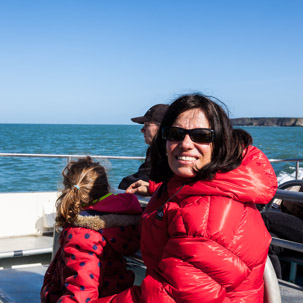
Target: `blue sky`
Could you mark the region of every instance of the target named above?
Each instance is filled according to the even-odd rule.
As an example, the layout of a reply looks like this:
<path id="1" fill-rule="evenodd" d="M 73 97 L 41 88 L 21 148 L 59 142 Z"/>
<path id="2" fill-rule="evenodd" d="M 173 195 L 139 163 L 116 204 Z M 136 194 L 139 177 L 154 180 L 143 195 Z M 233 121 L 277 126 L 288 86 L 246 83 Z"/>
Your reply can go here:
<path id="1" fill-rule="evenodd" d="M 0 98 L 1 102 L 0 123 L 55 123 L 132 124 L 129 118 L 144 114 L 149 107 L 157 103 L 169 103 L 181 94 L 198 91 L 218 98 L 228 105 L 231 117 L 303 117 L 303 38 L 303 1 L 299 0 L 212 1 L 194 0 L 145 1 L 61 0 L 38 1 L 34 0 L 0 0 Z"/>

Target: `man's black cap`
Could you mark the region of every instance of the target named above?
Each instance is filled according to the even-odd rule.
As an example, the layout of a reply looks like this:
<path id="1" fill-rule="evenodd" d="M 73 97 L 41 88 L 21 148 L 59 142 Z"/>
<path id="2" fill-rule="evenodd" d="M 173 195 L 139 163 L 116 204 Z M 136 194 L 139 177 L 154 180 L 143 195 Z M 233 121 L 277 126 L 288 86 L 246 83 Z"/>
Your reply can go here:
<path id="1" fill-rule="evenodd" d="M 150 122 L 160 124 L 169 106 L 165 104 L 159 104 L 152 106 L 144 115 L 144 116 L 139 117 L 131 118 L 132 121 L 136 123 L 143 124 L 146 122 Z"/>

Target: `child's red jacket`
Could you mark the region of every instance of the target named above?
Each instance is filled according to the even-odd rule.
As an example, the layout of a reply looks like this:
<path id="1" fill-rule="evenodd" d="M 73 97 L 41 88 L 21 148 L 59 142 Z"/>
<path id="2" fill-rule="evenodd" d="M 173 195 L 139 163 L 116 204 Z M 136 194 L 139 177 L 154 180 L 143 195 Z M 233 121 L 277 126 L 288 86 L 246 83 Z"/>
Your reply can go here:
<path id="1" fill-rule="evenodd" d="M 139 249 L 139 228 L 138 224 L 141 216 L 141 207 L 136 197 L 131 194 L 119 194 L 117 195 L 111 195 L 93 205 L 81 211 L 74 225 L 65 227 L 62 232 L 60 238 L 60 247 L 54 259 L 51 263 L 45 275 L 44 282 L 41 291 L 41 302 L 60 302 L 64 303 L 69 302 L 89 302 L 101 297 L 112 295 L 130 287 L 134 281 L 134 275 L 132 271 L 126 270 L 126 263 L 123 256 L 132 255 L 135 251 Z"/>

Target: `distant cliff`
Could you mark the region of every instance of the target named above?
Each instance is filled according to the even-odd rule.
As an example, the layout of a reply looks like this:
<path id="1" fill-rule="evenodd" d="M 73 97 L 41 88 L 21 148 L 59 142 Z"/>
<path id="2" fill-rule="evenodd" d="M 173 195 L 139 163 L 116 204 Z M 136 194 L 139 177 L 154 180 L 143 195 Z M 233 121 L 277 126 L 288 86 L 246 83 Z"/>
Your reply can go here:
<path id="1" fill-rule="evenodd" d="M 231 119 L 233 125 L 236 126 L 275 126 L 296 127 L 303 127 L 303 118 L 269 118 L 264 117 L 260 118 L 239 118 Z"/>

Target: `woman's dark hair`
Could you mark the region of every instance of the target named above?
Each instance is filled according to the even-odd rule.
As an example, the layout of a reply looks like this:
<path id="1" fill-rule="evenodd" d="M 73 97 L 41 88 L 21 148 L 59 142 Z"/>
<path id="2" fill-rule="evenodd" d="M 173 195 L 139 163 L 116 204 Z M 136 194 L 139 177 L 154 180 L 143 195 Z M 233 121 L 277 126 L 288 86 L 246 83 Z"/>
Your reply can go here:
<path id="1" fill-rule="evenodd" d="M 110 188 L 104 167 L 97 162 L 93 162 L 91 158 L 88 156 L 84 158 L 81 158 L 77 161 L 70 161 L 64 169 L 62 173 L 64 179 L 63 180 L 64 188 L 57 200 L 57 206 L 56 227 L 63 226 L 67 223 L 73 223 L 79 213 L 83 207 L 91 205 L 93 201 L 103 196 L 108 193 Z"/>
<path id="2" fill-rule="evenodd" d="M 226 107 L 222 102 L 214 98 L 202 95 L 203 94 L 190 94 L 181 96 L 170 105 L 163 119 L 158 132 L 151 146 L 151 161 L 152 165 L 151 174 L 151 179 L 157 182 L 164 182 L 174 175 L 168 164 L 168 160 L 166 154 L 166 140 L 162 138 L 162 130 L 164 127 L 171 126 L 179 115 L 185 111 L 198 108 L 204 113 L 209 123 L 210 128 L 214 130 L 214 137 L 212 154 L 210 163 L 195 171 L 196 175 L 195 179 L 202 180 L 212 180 L 215 175 L 218 171 L 227 172 L 234 169 L 239 166 L 242 161 L 244 149 L 248 147 L 252 142 L 252 137 L 246 131 L 239 129 L 233 129 L 231 122 L 227 114 L 224 110 L 222 106 Z M 222 103 L 221 107 L 218 103 Z"/>

